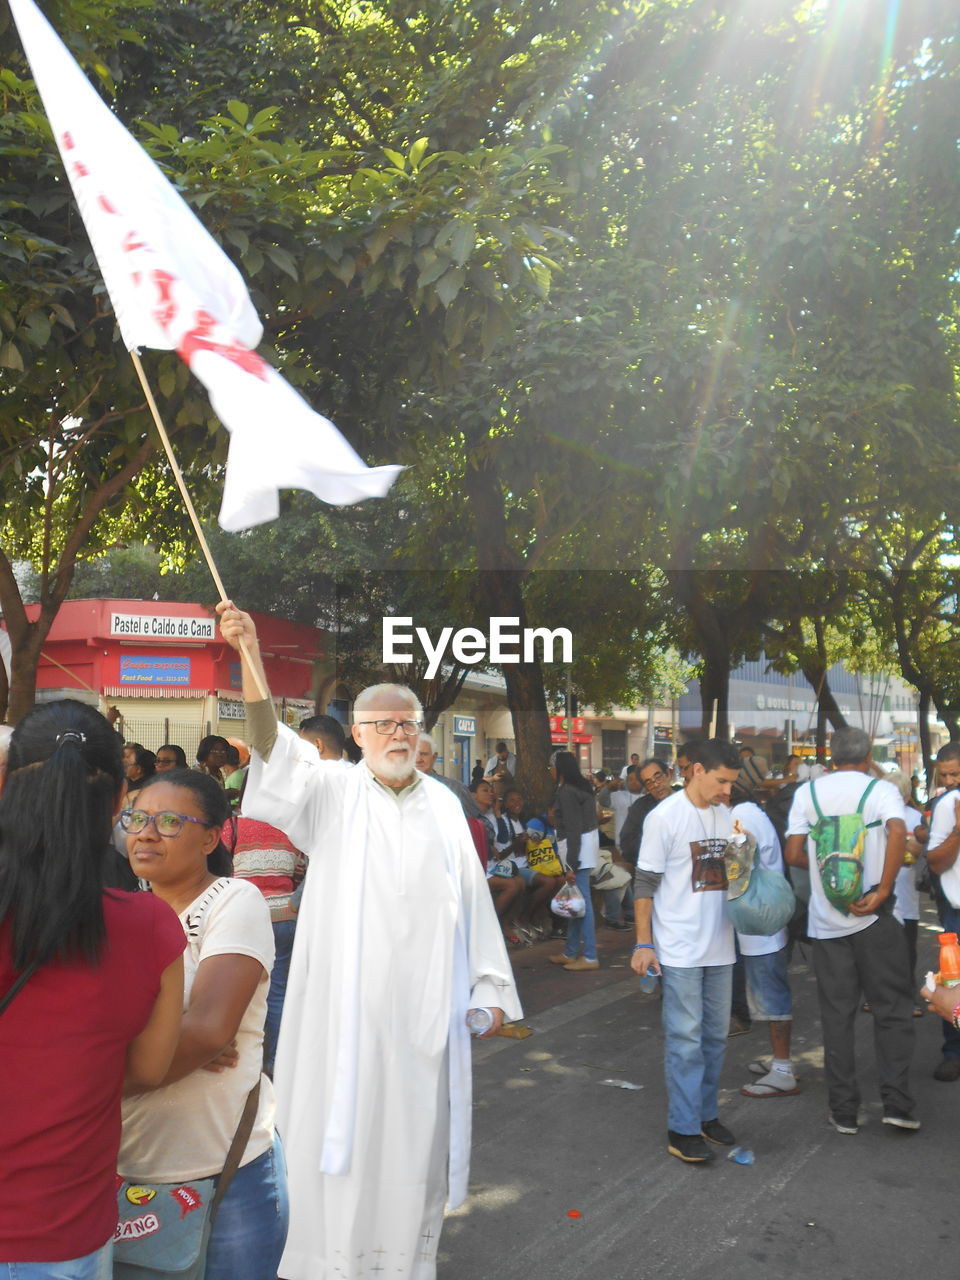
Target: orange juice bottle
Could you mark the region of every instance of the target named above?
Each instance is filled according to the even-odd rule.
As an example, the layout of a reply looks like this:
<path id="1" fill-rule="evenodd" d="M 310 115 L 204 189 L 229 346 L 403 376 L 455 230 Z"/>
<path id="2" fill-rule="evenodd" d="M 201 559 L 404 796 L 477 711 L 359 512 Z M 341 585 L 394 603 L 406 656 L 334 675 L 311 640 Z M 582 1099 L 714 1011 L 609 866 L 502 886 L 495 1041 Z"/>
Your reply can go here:
<path id="1" fill-rule="evenodd" d="M 956 933 L 941 933 L 939 937 L 940 950 L 938 984 L 947 987 L 952 987 L 960 985 L 960 947 Z"/>

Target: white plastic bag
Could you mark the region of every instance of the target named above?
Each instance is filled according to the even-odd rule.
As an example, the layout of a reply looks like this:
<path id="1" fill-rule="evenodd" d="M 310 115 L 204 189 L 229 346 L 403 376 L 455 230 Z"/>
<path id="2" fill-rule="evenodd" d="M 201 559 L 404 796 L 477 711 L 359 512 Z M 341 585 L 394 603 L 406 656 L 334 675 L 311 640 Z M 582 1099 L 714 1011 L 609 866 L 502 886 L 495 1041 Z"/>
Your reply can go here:
<path id="1" fill-rule="evenodd" d="M 577 886 L 564 883 L 554 897 L 551 903 L 551 910 L 558 916 L 569 919 L 584 917 L 586 910 L 586 903 L 582 894 Z"/>

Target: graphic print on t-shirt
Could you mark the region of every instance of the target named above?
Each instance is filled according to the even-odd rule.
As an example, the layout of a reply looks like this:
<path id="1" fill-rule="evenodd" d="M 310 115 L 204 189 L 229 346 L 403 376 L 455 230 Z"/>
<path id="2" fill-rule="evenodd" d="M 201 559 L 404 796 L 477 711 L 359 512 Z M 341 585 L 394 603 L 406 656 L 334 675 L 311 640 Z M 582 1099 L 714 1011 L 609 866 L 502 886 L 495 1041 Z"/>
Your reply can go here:
<path id="1" fill-rule="evenodd" d="M 727 843 L 726 838 L 706 838 L 690 842 L 692 862 L 692 890 L 696 893 L 710 891 L 727 891 L 728 885 L 724 853 Z"/>

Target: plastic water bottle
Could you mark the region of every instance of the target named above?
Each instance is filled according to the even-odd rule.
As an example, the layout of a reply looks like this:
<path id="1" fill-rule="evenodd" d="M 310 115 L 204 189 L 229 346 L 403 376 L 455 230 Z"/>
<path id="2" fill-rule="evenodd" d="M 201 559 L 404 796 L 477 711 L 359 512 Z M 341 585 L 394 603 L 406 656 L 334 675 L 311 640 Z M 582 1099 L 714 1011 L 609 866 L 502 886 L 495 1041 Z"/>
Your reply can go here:
<path id="1" fill-rule="evenodd" d="M 645 994 L 653 994 L 658 991 L 661 974 L 660 970 L 651 967 L 641 976 L 640 983 L 641 991 Z"/>
<path id="2" fill-rule="evenodd" d="M 469 1011 L 467 1018 L 467 1024 L 472 1036 L 481 1036 L 490 1030 L 494 1023 L 494 1017 L 492 1012 L 489 1008 L 481 1007 Z"/>
<path id="3" fill-rule="evenodd" d="M 754 1153 L 747 1147 L 733 1147 L 731 1153 L 727 1156 L 727 1160 L 732 1160 L 734 1165 L 753 1165 L 754 1159 Z"/>

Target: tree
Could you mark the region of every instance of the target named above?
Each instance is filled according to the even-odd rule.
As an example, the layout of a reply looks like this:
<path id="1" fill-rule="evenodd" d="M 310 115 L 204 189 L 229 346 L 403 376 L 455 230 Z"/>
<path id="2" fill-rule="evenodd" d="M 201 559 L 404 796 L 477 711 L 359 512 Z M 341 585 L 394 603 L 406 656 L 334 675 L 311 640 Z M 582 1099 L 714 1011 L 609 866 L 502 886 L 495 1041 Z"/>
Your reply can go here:
<path id="1" fill-rule="evenodd" d="M 335 93 L 339 106 L 321 152 L 315 130 L 276 139 L 280 106 L 251 107 L 229 95 L 263 42 L 269 50 L 253 92 L 280 95 L 289 121 L 302 126 L 313 105 L 289 91 L 316 52 L 317 30 L 302 23 L 292 35 L 285 14 L 267 6 L 230 5 L 222 42 L 203 39 L 222 21 L 221 6 L 184 2 L 171 14 L 135 9 L 124 32 L 109 9 L 100 28 L 78 0 L 64 11 L 84 24 L 86 52 L 108 87 L 120 84 L 120 103 L 130 115 L 159 110 L 196 129 L 194 110 L 211 105 L 209 83 L 216 82 L 225 108 L 185 137 L 172 123 L 146 124 L 152 151 L 172 170 L 211 228 L 236 250 L 265 312 L 273 347 L 265 352 L 304 386 L 328 396 L 348 429 L 396 408 L 383 379 L 369 377 L 364 356 L 371 347 L 396 352 L 384 375 L 455 352 L 469 330 L 488 343 L 504 330 L 516 296 L 542 287 L 541 236 L 520 217 L 529 193 L 542 189 L 548 149 L 475 146 L 471 152 L 428 152 L 426 137 L 411 138 L 399 152 L 359 133 L 341 84 L 353 71 L 340 66 Z M 116 344 L 106 299 L 94 297 L 97 276 L 59 175 L 59 163 L 28 83 L 11 66 L 4 70 L 6 153 L 17 173 L 5 211 L 6 252 L 15 265 L 2 293 L 0 360 L 17 378 L 0 423 L 10 465 L 0 476 L 15 485 L 18 467 L 34 478 L 53 455 L 47 486 L 28 486 L 23 525 L 9 524 L 3 538 L 9 561 L 36 553 L 25 532 L 45 502 L 77 536 L 44 544 L 40 620 L 28 629 L 10 571 L 0 576 L 14 649 L 14 718 L 31 702 L 37 646 L 63 597 L 82 546 L 108 545 L 113 533 L 97 522 L 106 505 L 130 486 L 152 453 L 145 417 Z M 173 357 L 150 362 L 200 489 L 201 509 L 207 499 L 211 468 L 222 461 L 223 442 L 207 405 Z M 368 34 L 345 7 L 318 5 L 312 15 L 326 32 L 333 17 L 363 43 Z M 129 64 L 117 54 L 112 71 L 99 59 L 98 34 L 114 49 L 121 37 L 139 42 L 140 55 Z M 85 472 L 67 471 L 79 459 L 61 425 L 82 419 Z M 336 342 L 351 341 L 355 364 L 336 361 Z M 34 422 L 51 418 L 60 424 L 37 434 Z M 379 304 L 372 326 L 366 300 L 373 293 Z M 199 48 L 195 66 L 173 61 Z M 158 36 L 172 26 L 178 37 L 169 43 Z M 4 60 L 23 67 L 15 48 Z M 515 221 L 502 218 L 505 200 Z M 79 341 L 83 361 L 70 349 Z"/>

